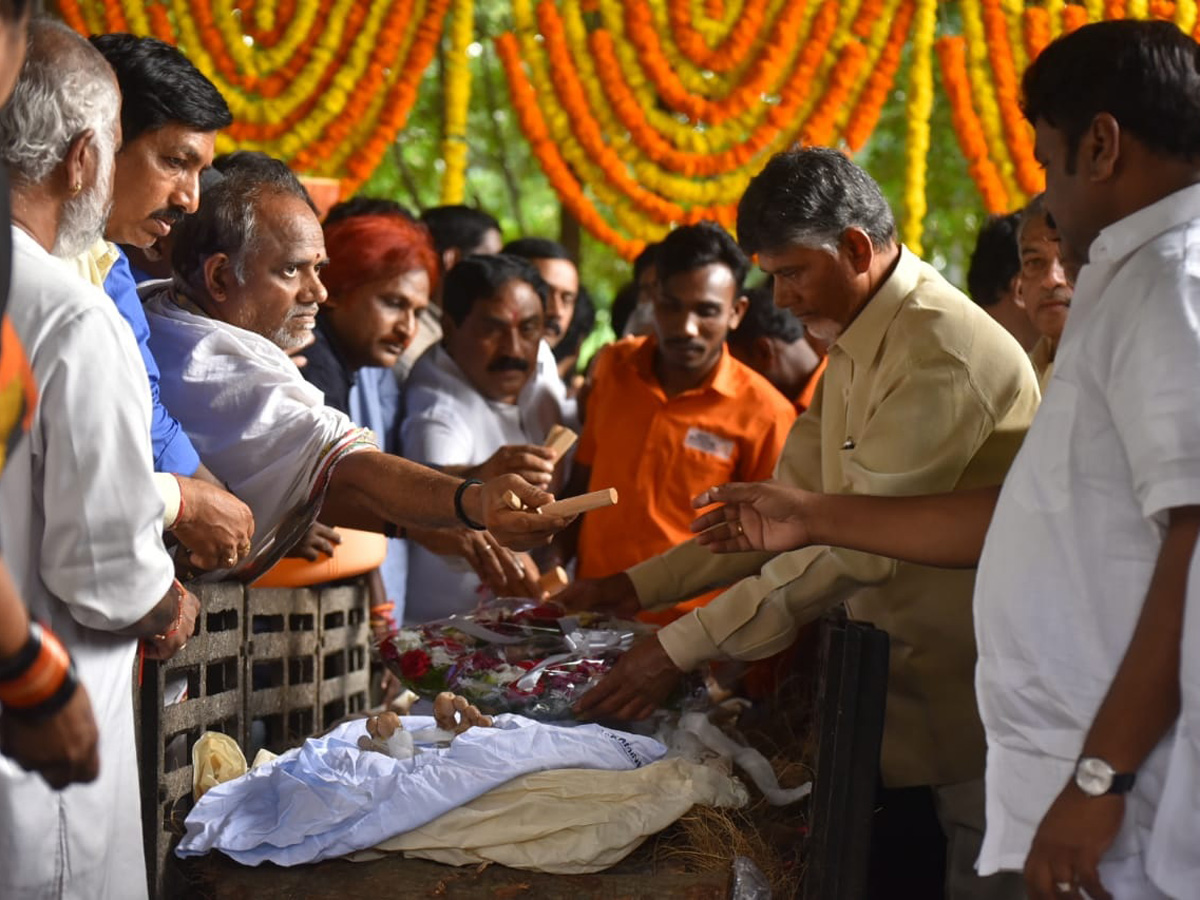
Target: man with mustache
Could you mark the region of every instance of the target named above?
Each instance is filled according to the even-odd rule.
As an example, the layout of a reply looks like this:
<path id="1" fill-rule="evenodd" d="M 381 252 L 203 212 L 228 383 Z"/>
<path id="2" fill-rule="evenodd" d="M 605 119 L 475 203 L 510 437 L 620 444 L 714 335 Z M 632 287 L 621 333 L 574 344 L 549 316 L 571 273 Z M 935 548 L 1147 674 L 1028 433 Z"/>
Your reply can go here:
<path id="1" fill-rule="evenodd" d="M 457 263 L 443 279 L 443 339 L 420 357 L 405 386 L 406 415 L 401 427 L 401 450 L 408 459 L 480 479 L 514 471 L 536 484 L 546 484 L 554 462 L 542 444 L 550 427 L 563 421 L 561 400 L 536 377 L 538 354 L 544 331 L 544 304 L 547 287 L 532 265 L 520 258 L 501 254 L 469 256 Z M 484 571 L 491 559 L 449 557 L 413 543 L 410 548 L 406 619 L 420 622 L 473 609 L 479 598 L 479 571 Z M 479 555 L 503 554 L 492 542 L 478 549 Z"/>
<path id="2" fill-rule="evenodd" d="M 153 404 L 151 435 L 157 483 L 166 505 L 164 524 L 189 552 L 189 562 L 202 569 L 227 568 L 247 553 L 254 520 L 247 506 L 222 487 L 203 464 L 179 422 L 159 399 L 159 370 L 147 346 L 149 331 L 127 256 L 118 244 L 147 250 L 168 236 L 184 215 L 195 211 L 199 200 L 199 175 L 211 164 L 216 133 L 233 119 L 219 91 L 179 50 L 153 38 L 111 33 L 90 39 L 114 70 L 122 95 L 123 144 L 116 155 L 113 198 L 104 235 L 74 261 L 82 276 L 106 291 L 134 332 L 147 372 Z"/>
<path id="3" fill-rule="evenodd" d="M 12 325 L 28 353 L 39 394 L 26 439 L 12 453 L 0 491 L 0 539 L 15 582 L 33 617 L 49 627 L 14 654 L 0 659 L 0 696 L 6 733 L 12 717 L 52 717 L 79 701 L 85 686 L 99 731 L 100 765 L 75 767 L 67 760 L 43 772 L 52 783 L 96 780 L 57 792 L 6 755 L 0 758 L 0 895 L 6 898 L 87 897 L 137 900 L 146 894 L 132 697 L 134 653 L 141 638 L 149 655 L 166 659 L 182 647 L 193 628 L 200 604 L 178 584 L 161 538 L 163 503 L 155 493 L 149 437 L 150 397 L 144 369 L 130 331 L 102 291 L 81 282 L 62 261 L 80 253 L 102 233 L 112 190 L 113 159 L 120 137 L 118 88 L 103 57 L 66 26 L 37 20 L 30 25 L 28 57 L 13 95 L 0 114 L 0 161 L 13 177 Z M 62 647 L 74 658 L 70 668 Z"/>
<path id="4" fill-rule="evenodd" d="M 656 265 L 659 287 L 654 300 L 654 334 L 622 341 L 604 349 L 595 363 L 584 428 L 575 462 L 570 490 L 617 488 L 622 502 L 617 508 L 595 511 L 584 517 L 577 538 L 578 577 L 583 580 L 624 578 L 624 570 L 690 539 L 690 493 L 696 486 L 742 473 L 750 480 L 768 478 L 795 417 L 794 408 L 765 378 L 735 358 L 726 348 L 727 335 L 740 324 L 748 303 L 741 289 L 750 264 L 730 235 L 717 224 L 706 222 L 677 228 L 657 248 Z M 662 610 L 642 614 L 652 621 L 667 622 L 712 598 L 711 584 L 676 596 Z M 558 545 L 563 558 L 569 559 L 571 535 L 564 535 Z"/>
<path id="5" fill-rule="evenodd" d="M 1073 280 L 1068 277 L 1062 256 L 1060 238 L 1047 213 L 1043 194 L 1038 194 L 1021 213 L 1018 229 L 1020 264 L 1017 288 L 1028 317 L 1041 336 L 1030 352 L 1030 358 L 1038 375 L 1041 389 L 1044 393 L 1052 377 L 1055 355 L 1066 321 L 1073 293 Z"/>
<path id="6" fill-rule="evenodd" d="M 323 232 L 306 191 L 283 162 L 272 161 L 232 171 L 205 192 L 197 213 L 183 221 L 173 248 L 174 280 L 147 301 L 151 348 L 161 369 L 163 395 L 214 472 L 251 506 L 257 524 L 249 560 L 234 575 L 250 581 L 288 550 L 318 517 L 324 523 L 394 534 L 399 527 L 447 527 L 457 524 L 491 532 L 497 541 L 526 549 L 544 542 L 567 520 L 513 511 L 501 498 L 512 489 L 533 508 L 549 502 L 551 496 L 513 475 L 484 482 L 450 477 L 378 450 L 374 437 L 324 402 L 322 393 L 304 380 L 286 352 L 309 341 L 319 306 L 328 296 L 318 274 L 327 263 Z"/>

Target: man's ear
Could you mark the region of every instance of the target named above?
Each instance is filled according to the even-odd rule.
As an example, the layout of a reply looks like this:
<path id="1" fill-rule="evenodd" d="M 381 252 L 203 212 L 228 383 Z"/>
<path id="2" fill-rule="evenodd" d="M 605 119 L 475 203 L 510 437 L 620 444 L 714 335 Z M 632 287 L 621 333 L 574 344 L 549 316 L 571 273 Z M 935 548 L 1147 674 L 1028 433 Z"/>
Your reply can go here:
<path id="1" fill-rule="evenodd" d="M 214 302 L 225 302 L 228 298 L 228 292 L 235 278 L 232 262 L 229 256 L 224 253 L 215 253 L 205 260 L 202 268 L 206 290 Z"/>
<path id="2" fill-rule="evenodd" d="M 856 226 L 848 227 L 843 233 L 841 240 L 854 271 L 859 274 L 866 273 L 869 269 L 875 253 L 873 245 L 870 238 L 864 230 Z"/>
<path id="3" fill-rule="evenodd" d="M 98 170 L 98 149 L 94 130 L 87 129 L 75 137 L 69 144 L 64 162 L 64 174 L 68 193 L 74 196 L 91 187 Z"/>
<path id="4" fill-rule="evenodd" d="M 452 247 L 444 250 L 441 255 L 442 261 L 442 270 L 443 274 L 449 272 L 457 263 L 462 257 L 461 251 L 457 248 Z"/>
<path id="5" fill-rule="evenodd" d="M 748 307 L 748 299 L 745 294 L 741 294 L 733 301 L 729 327 L 729 330 L 736 330 L 740 324 L 745 314 Z"/>
<path id="6" fill-rule="evenodd" d="M 1081 142 L 1081 146 L 1086 152 L 1086 157 L 1081 163 L 1086 167 L 1085 171 L 1090 181 L 1105 181 L 1114 176 L 1121 151 L 1121 131 L 1119 123 L 1110 113 L 1101 112 L 1094 117 Z"/>
<path id="7" fill-rule="evenodd" d="M 1021 288 L 1021 283 L 1020 274 L 1013 276 L 1009 283 L 1008 290 L 1010 292 L 1014 305 L 1021 309 L 1025 309 L 1025 304 Z"/>

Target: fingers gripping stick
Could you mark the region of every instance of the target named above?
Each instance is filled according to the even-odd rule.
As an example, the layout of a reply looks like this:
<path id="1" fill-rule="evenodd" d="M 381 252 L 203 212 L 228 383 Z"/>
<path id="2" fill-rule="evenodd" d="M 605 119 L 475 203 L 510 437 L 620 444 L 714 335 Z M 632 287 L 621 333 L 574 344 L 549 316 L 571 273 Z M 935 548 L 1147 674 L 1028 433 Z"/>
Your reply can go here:
<path id="1" fill-rule="evenodd" d="M 577 496 L 551 502 L 537 509 L 537 513 L 564 516 L 571 516 L 618 504 L 618 493 L 614 487 Z M 520 498 L 512 491 L 507 491 L 503 496 L 504 501 L 514 510 L 525 510 L 526 508 Z"/>

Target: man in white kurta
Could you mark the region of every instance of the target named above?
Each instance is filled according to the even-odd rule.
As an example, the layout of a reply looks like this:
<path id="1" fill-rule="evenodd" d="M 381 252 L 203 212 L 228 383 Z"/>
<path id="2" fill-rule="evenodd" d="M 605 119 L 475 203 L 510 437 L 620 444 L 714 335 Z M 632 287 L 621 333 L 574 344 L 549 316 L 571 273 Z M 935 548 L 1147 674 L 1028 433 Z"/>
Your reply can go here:
<path id="1" fill-rule="evenodd" d="M 13 228 L 14 255 L 11 317 L 30 360 L 40 395 L 29 437 L 15 452 L 0 488 L 0 530 L 6 559 L 34 617 L 47 622 L 71 651 L 100 725 L 100 775 L 96 782 L 53 792 L 42 779 L 0 756 L 0 897 L 139 898 L 146 894 L 131 682 L 137 639 L 111 634 L 140 620 L 161 601 L 173 581 L 173 567 L 161 540 L 163 504 L 155 489 L 149 436 L 150 402 L 148 386 L 132 333 L 103 292 L 89 285 L 17 227 Z"/>
<path id="2" fill-rule="evenodd" d="M 562 421 L 564 415 L 558 399 L 541 378 L 530 377 L 513 404 L 492 400 L 480 393 L 441 343 L 432 346 L 415 365 L 405 386 L 406 414 L 401 427 L 401 451 L 406 458 L 431 466 L 475 466 L 485 462 L 504 445 L 542 444 L 550 427 Z M 404 618 L 415 623 L 473 610 L 479 598 L 480 578 L 463 558 L 436 555 L 415 542 L 410 542 L 407 597 Z"/>
<path id="3" fill-rule="evenodd" d="M 979 652 L 977 692 L 988 739 L 987 831 L 979 863 L 981 874 L 1022 867 L 1036 830 L 1051 801 L 1071 779 L 1086 736 L 1132 638 L 1159 554 L 1169 509 L 1200 503 L 1200 185 L 1181 190 L 1103 229 L 1090 247 L 1089 262 L 1081 271 L 1053 373 L 1041 407 L 1004 484 L 988 533 L 976 583 L 975 614 Z M 1099 874 L 1109 889 L 1127 887 L 1115 896 L 1156 896 L 1138 883 L 1163 782 L 1171 736 L 1166 737 L 1138 769 L 1122 826 Z"/>
<path id="4" fill-rule="evenodd" d="M 150 328 L 149 348 L 159 364 L 161 397 L 170 405 L 208 468 L 254 511 L 256 529 L 247 561 L 238 567 L 237 576 L 250 581 L 280 558 L 316 519 L 333 467 L 349 453 L 377 447 L 374 435 L 325 403 L 322 392 L 304 380 L 288 355 L 265 336 L 211 317 L 167 286 L 152 294 L 145 307 Z"/>

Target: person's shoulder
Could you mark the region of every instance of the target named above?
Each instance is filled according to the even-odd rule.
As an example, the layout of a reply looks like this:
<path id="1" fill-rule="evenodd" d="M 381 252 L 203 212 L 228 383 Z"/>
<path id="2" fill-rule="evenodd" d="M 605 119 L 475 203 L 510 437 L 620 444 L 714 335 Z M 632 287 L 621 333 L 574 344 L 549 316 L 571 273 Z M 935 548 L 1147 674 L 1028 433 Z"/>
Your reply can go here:
<path id="1" fill-rule="evenodd" d="M 781 418 L 791 421 L 796 415 L 795 406 L 762 374 L 728 354 L 729 376 L 735 386 L 735 401 L 737 405 L 751 410 L 760 418 L 774 421 Z"/>
<path id="2" fill-rule="evenodd" d="M 898 350 L 914 364 L 952 359 L 964 365 L 979 365 L 1015 367 L 1027 363 L 1026 354 L 1016 339 L 980 307 L 938 273 L 932 266 L 924 263 L 921 277 L 898 311 L 895 322 Z"/>
<path id="3" fill-rule="evenodd" d="M 80 277 L 68 264 L 32 245 L 32 240 L 20 232 L 24 240 L 14 240 L 14 247 L 9 312 L 24 341 L 33 341 L 37 336 L 81 318 L 112 324 L 119 323 L 128 328 L 103 290 Z"/>

